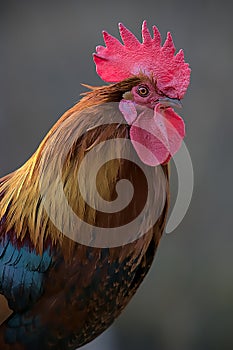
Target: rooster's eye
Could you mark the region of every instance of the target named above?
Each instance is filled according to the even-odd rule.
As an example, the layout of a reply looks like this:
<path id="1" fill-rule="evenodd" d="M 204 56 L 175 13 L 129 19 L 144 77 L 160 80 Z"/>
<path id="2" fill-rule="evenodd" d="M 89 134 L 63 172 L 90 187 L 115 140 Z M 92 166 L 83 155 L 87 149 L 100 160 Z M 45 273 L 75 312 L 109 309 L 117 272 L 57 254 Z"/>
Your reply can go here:
<path id="1" fill-rule="evenodd" d="M 148 96 L 149 92 L 149 91 L 148 87 L 144 86 L 139 86 L 137 90 L 138 95 L 142 96 L 140 97 L 144 97 Z"/>

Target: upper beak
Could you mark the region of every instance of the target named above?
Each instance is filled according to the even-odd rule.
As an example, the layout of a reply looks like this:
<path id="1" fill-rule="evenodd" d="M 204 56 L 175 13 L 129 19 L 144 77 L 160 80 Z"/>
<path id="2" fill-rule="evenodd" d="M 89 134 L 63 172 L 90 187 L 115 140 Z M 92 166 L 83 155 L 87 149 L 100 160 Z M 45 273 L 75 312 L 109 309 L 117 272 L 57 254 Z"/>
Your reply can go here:
<path id="1" fill-rule="evenodd" d="M 182 104 L 180 100 L 179 99 L 175 99 L 166 97 L 162 98 L 161 98 L 157 101 L 165 107 L 171 107 L 182 108 Z"/>

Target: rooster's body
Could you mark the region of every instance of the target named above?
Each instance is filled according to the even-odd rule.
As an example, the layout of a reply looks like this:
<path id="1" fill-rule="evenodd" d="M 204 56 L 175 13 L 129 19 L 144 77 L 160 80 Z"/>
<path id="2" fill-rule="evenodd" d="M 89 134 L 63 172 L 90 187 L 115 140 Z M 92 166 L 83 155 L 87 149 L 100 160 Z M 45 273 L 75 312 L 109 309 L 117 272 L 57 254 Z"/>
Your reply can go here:
<path id="1" fill-rule="evenodd" d="M 75 349 L 90 341 L 107 328 L 122 311 L 134 294 L 150 267 L 165 225 L 169 199 L 168 154 L 158 156 L 165 157 L 162 166 L 153 166 L 154 158 L 146 158 L 143 165 L 144 154 L 137 146 L 134 138 L 133 129 L 128 122 L 128 110 L 119 108 L 119 103 L 125 98 L 127 107 L 131 102 L 135 87 L 156 85 L 155 81 L 140 73 L 109 86 L 94 88 L 83 97 L 80 102 L 64 114 L 47 135 L 34 155 L 19 169 L 0 180 L 0 285 L 2 318 L 5 319 L 0 328 L 0 349 L 25 350 L 38 349 Z M 137 157 L 139 163 L 135 164 L 121 156 L 121 147 L 109 146 L 106 151 L 96 153 L 96 162 L 100 159 L 111 159 L 92 180 L 90 188 L 95 184 L 104 199 L 109 202 L 116 200 L 116 183 L 121 179 L 127 179 L 132 183 L 135 190 L 132 201 L 117 213 L 107 213 L 92 207 L 85 202 L 77 184 L 78 172 L 85 156 L 96 146 L 115 139 L 130 141 L 127 151 L 131 160 Z M 148 169 L 147 179 L 151 179 L 152 207 L 146 207 L 136 232 L 128 232 L 129 236 L 120 245 L 111 241 L 110 229 L 125 226 L 141 213 L 146 201 L 148 185 L 140 164 Z M 56 207 L 56 200 L 50 197 L 49 208 L 46 202 L 46 196 L 51 190 L 55 197 L 59 190 L 60 175 L 66 200 L 74 213 L 81 219 L 82 223 L 76 227 L 68 218 L 66 211 Z M 157 219 L 144 233 L 142 229 L 150 223 L 151 210 L 158 212 Z M 106 239 L 95 235 L 95 228 L 101 228 L 110 232 Z M 93 229 L 88 237 L 83 222 L 92 225 Z M 71 147 L 65 147 L 71 138 L 74 140 Z M 95 166 L 95 158 L 93 164 L 89 164 L 89 173 Z M 87 183 L 87 195 L 92 196 Z M 61 165 L 61 173 L 55 169 Z M 169 112 L 169 118 L 173 119 L 173 114 Z M 104 122 L 107 114 L 109 123 Z M 54 204 L 55 211 L 50 212 Z M 71 228 L 67 235 L 67 227 Z M 179 120 L 174 113 L 175 120 Z"/>

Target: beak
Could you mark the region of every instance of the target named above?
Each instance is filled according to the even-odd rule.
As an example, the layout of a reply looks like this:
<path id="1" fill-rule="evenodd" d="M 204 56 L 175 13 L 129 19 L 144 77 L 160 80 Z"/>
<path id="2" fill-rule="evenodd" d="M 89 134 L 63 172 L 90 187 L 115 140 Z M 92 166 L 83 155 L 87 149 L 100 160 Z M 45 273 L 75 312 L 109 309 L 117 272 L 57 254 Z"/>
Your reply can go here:
<path id="1" fill-rule="evenodd" d="M 182 108 L 182 104 L 180 100 L 178 99 L 174 99 L 166 97 L 165 98 L 161 98 L 157 101 L 165 107 L 171 107 Z"/>

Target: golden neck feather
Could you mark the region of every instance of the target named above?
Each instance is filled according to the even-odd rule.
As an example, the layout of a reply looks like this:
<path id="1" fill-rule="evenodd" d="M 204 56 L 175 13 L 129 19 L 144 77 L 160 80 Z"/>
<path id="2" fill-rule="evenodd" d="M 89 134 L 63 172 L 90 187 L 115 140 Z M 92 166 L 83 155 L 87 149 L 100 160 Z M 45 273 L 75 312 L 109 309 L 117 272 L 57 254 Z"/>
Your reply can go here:
<path id="1" fill-rule="evenodd" d="M 12 229 L 17 238 L 23 240 L 28 234 L 34 246 L 41 252 L 46 239 L 50 239 L 54 244 L 61 242 L 63 235 L 53 224 L 49 218 L 42 204 L 40 181 L 41 175 L 49 164 L 51 169 L 61 160 L 64 154 L 64 145 L 72 134 L 80 135 L 87 126 L 94 127 L 97 115 L 93 109 L 93 116 L 89 109 L 87 114 L 81 112 L 88 108 L 109 102 L 116 102 L 121 100 L 123 94 L 129 90 L 140 81 L 140 77 L 134 77 L 119 83 L 96 88 L 90 87 L 93 90 L 86 93 L 79 103 L 66 112 L 51 129 L 35 153 L 21 168 L 1 179 L 0 180 L 0 219 L 5 216 L 4 225 L 2 232 L 8 232 Z M 102 130 L 100 134 L 93 134 L 90 141 L 86 137 L 85 144 L 80 146 L 76 156 L 83 158 L 85 151 L 99 138 L 109 137 L 117 131 L 111 125 Z M 72 176 L 67 176 L 70 171 L 77 169 L 77 164 L 72 164 L 72 159 L 67 156 L 64 174 L 68 187 L 73 180 Z M 49 170 L 47 181 L 49 187 L 50 178 L 53 174 Z M 125 132 L 124 128 L 116 132 Z"/>

